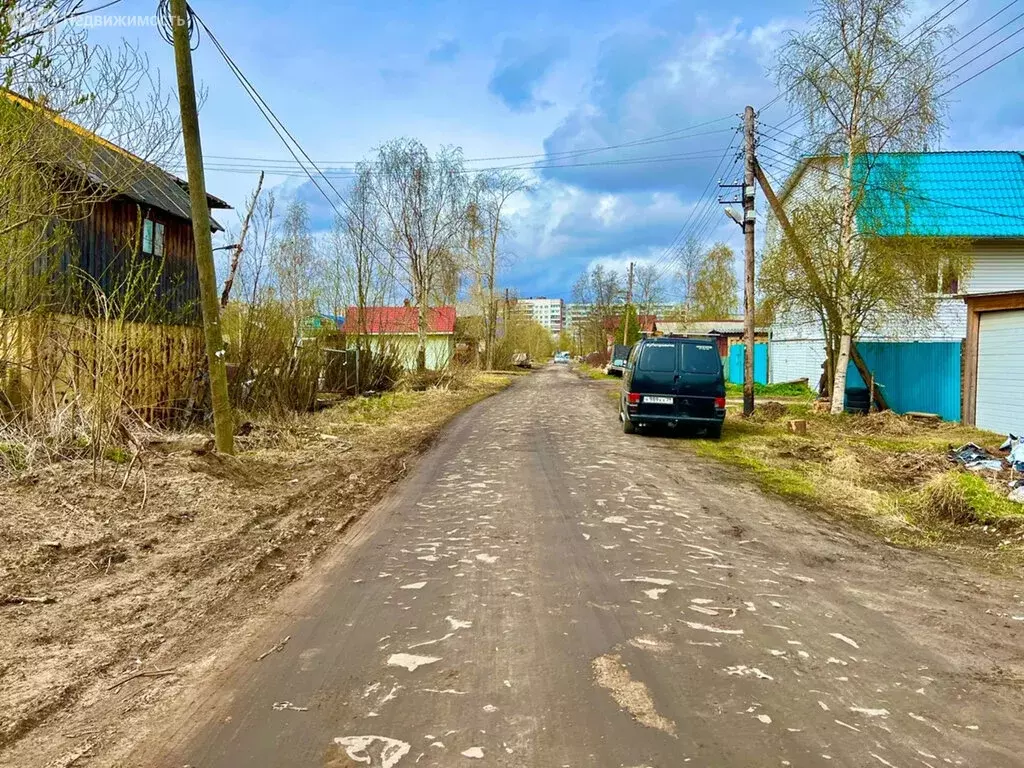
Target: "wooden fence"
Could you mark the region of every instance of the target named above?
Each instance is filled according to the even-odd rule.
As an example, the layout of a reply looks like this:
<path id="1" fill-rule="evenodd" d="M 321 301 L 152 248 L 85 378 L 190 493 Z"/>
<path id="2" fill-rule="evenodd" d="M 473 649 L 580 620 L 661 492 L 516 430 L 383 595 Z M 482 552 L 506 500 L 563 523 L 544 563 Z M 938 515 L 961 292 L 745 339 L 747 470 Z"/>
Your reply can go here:
<path id="1" fill-rule="evenodd" d="M 200 327 L 157 325 L 63 315 L 34 314 L 20 317 L 0 316 L 0 388 L 10 408 L 29 409 L 57 407 L 76 400 L 84 405 L 102 398 L 107 405 L 133 411 L 148 421 L 164 422 L 179 414 L 192 394 L 196 373 L 204 363 L 203 339 Z"/>

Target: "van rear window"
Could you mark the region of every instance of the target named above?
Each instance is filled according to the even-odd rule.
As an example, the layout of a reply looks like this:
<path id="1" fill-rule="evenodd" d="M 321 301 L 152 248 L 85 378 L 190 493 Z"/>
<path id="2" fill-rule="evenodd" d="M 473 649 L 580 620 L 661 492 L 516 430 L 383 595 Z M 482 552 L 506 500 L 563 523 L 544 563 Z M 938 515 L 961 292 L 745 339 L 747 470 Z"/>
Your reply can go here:
<path id="1" fill-rule="evenodd" d="M 682 371 L 686 373 L 705 374 L 717 374 L 720 370 L 721 364 L 716 345 L 712 344 L 690 344 L 682 344 Z"/>
<path id="2" fill-rule="evenodd" d="M 649 344 L 644 346 L 639 365 L 640 370 L 654 372 L 674 372 L 676 368 L 677 344 Z"/>

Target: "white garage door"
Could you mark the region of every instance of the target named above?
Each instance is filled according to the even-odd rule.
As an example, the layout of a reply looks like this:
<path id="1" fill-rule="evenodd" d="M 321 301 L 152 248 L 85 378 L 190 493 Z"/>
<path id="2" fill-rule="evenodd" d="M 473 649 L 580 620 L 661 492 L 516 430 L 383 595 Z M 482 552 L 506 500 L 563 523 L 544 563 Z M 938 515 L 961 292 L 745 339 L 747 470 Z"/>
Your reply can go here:
<path id="1" fill-rule="evenodd" d="M 983 313 L 980 319 L 976 416 L 976 426 L 1002 434 L 1010 433 L 1024 435 L 1024 310 Z"/>

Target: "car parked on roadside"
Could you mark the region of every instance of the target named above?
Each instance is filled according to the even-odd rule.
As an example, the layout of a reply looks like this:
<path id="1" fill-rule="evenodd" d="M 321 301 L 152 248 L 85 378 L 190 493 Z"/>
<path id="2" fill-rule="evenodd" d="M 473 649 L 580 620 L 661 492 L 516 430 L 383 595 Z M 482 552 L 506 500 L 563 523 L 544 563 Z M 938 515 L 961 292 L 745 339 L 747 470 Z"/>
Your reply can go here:
<path id="1" fill-rule="evenodd" d="M 617 344 L 613 346 L 611 356 L 608 364 L 605 369 L 605 373 L 610 375 L 619 377 L 623 376 L 631 349 L 629 345 L 621 345 Z"/>
<path id="2" fill-rule="evenodd" d="M 725 416 L 725 384 L 721 360 L 714 340 L 685 337 L 654 337 L 641 340 L 633 348 L 626 364 L 620 398 L 620 416 L 624 432 L 631 435 L 639 428 L 651 425 L 663 425 L 673 428 L 691 427 L 703 429 L 710 438 L 720 437 Z"/>
<path id="3" fill-rule="evenodd" d="M 564 351 L 556 353 L 553 361 L 557 364 L 568 364 L 570 361 L 570 356 L 569 352 Z"/>

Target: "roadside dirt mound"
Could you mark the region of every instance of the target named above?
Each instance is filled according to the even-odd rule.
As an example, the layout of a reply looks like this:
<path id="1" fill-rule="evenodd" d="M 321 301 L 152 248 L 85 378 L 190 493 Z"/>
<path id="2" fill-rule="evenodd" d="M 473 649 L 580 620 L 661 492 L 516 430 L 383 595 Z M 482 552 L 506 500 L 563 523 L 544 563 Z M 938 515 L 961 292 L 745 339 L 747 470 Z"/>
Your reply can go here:
<path id="1" fill-rule="evenodd" d="M 756 405 L 753 414 L 748 418 L 752 421 L 757 422 L 766 422 L 779 420 L 788 414 L 788 408 L 786 404 L 774 401 L 766 401 Z"/>
<path id="2" fill-rule="evenodd" d="M 899 415 L 891 411 L 882 411 L 856 417 L 853 423 L 852 431 L 860 434 L 896 436 L 909 436 L 920 432 L 921 424 L 908 417 Z"/>

